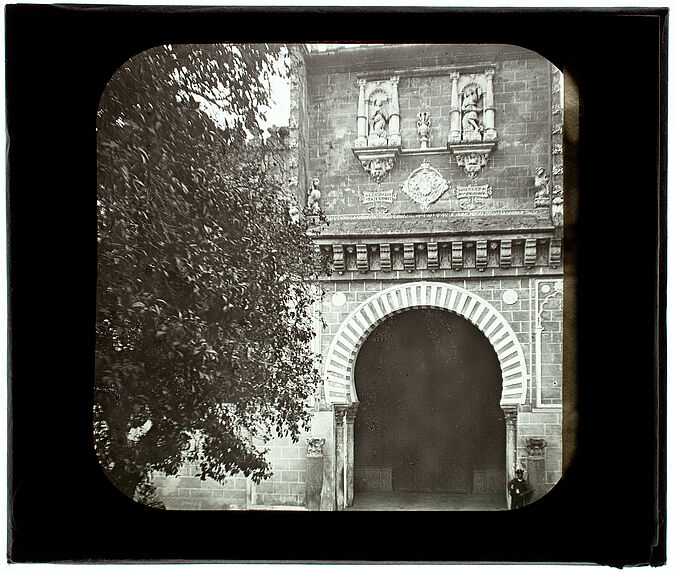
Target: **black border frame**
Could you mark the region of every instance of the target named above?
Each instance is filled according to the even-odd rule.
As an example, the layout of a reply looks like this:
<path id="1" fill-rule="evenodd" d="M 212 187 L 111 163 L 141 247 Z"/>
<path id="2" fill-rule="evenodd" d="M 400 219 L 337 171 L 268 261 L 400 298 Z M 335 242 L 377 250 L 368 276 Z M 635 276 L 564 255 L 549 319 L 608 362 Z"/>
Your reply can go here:
<path id="1" fill-rule="evenodd" d="M 666 64 L 667 9 L 572 9 L 280 8 L 143 7 L 12 5 L 6 7 L 6 63 L 8 154 L 9 401 L 9 560 L 14 562 L 259 561 L 288 562 L 456 562 L 600 563 L 613 565 L 662 564 L 665 559 L 665 283 Z M 220 41 L 515 43 L 540 53 L 576 82 L 581 97 L 578 146 L 579 216 L 577 225 L 566 232 L 565 243 L 577 249 L 574 262 L 566 258 L 566 272 L 577 284 L 578 444 L 576 455 L 560 483 L 540 502 L 516 512 L 448 513 L 160 512 L 129 501 L 106 480 L 94 456 L 91 437 L 96 207 L 95 116 L 99 97 L 109 77 L 128 57 L 161 43 L 207 43 Z"/>

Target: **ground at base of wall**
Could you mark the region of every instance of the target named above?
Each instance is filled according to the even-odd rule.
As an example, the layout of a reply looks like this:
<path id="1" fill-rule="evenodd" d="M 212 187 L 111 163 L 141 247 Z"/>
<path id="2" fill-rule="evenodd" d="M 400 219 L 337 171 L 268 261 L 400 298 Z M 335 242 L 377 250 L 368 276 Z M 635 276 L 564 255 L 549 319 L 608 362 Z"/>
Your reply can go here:
<path id="1" fill-rule="evenodd" d="M 355 496 L 353 506 L 346 509 L 353 511 L 478 511 L 505 510 L 505 494 L 468 495 L 454 494 L 420 493 L 367 492 L 366 492 L 362 492 Z"/>

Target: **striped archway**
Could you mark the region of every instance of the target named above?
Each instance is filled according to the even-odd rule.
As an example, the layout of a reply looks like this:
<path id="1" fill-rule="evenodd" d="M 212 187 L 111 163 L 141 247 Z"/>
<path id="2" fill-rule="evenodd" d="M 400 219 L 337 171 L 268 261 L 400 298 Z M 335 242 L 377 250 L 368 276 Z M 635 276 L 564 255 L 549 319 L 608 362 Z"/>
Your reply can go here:
<path id="1" fill-rule="evenodd" d="M 374 295 L 350 313 L 337 332 L 327 352 L 324 373 L 324 392 L 327 403 L 333 405 L 351 404 L 358 401 L 354 379 L 354 366 L 361 346 L 372 331 L 382 322 L 393 315 L 415 308 L 435 308 L 447 310 L 462 316 L 479 328 L 492 344 L 499 360 L 502 376 L 502 390 L 500 404 L 503 409 L 512 409 L 525 402 L 527 386 L 527 367 L 521 346 L 512 328 L 501 314 L 489 303 L 477 295 L 463 288 L 451 284 L 423 281 L 393 286 Z"/>

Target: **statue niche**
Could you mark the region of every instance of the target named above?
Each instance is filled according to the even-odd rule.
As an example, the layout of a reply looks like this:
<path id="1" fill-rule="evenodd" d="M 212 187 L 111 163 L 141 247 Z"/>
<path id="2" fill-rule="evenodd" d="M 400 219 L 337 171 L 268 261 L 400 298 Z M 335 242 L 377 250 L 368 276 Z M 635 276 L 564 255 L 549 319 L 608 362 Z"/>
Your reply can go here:
<path id="1" fill-rule="evenodd" d="M 395 76 L 387 80 L 369 81 L 363 78 L 358 80 L 359 94 L 357 116 L 357 137 L 352 151 L 365 170 L 379 186 L 387 174 L 393 167 L 395 162 L 401 151 L 400 116 L 398 97 L 398 88 L 399 78 Z"/>
<path id="2" fill-rule="evenodd" d="M 451 89 L 450 112 L 450 129 L 448 137 L 448 149 L 452 151 L 458 164 L 470 179 L 475 179 L 487 164 L 488 157 L 497 145 L 497 132 L 495 128 L 495 113 L 493 79 L 494 69 L 488 68 L 482 73 L 462 74 L 455 72 L 450 73 Z"/>

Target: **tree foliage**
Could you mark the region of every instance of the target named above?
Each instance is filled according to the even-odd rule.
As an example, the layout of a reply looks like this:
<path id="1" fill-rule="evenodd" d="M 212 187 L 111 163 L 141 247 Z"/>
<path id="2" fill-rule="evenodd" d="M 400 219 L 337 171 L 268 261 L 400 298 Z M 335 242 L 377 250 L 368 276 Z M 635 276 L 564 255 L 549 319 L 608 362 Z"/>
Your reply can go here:
<path id="1" fill-rule="evenodd" d="M 279 435 L 297 436 L 310 419 L 305 404 L 320 379 L 308 344 L 312 336 L 312 305 L 317 296 L 309 281 L 313 272 L 311 240 L 305 224 L 290 221 L 288 201 L 282 191 L 283 136 L 277 131 L 267 140 L 260 139 L 259 109 L 268 102 L 266 79 L 282 49 L 278 46 L 214 46 L 164 46 L 128 60 L 111 79 L 101 100 L 98 116 L 98 256 L 94 433 L 98 457 L 113 483 L 130 497 L 153 470 L 175 474 L 186 461 L 196 463 L 201 476 L 219 480 L 240 471 L 258 480 L 269 475 L 269 466 L 253 441 Z"/>

